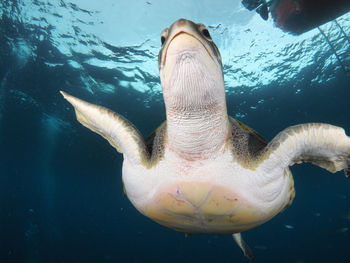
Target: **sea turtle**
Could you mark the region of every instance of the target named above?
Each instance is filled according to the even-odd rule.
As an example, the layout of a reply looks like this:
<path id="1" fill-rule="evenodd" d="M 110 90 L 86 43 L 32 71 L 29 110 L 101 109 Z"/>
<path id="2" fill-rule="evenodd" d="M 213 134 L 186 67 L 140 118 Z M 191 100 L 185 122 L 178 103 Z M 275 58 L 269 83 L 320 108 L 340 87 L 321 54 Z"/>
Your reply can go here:
<path id="1" fill-rule="evenodd" d="M 333 172 L 345 169 L 345 175 L 349 177 L 350 138 L 346 136 L 343 129 L 329 124 L 314 123 L 292 126 L 282 131 L 269 143 L 253 130 L 227 114 L 222 63 L 221 56 L 206 27 L 188 20 L 180 19 L 162 32 L 161 37 L 162 46 L 159 53 L 159 70 L 166 110 L 166 121 L 145 140 L 134 126 L 120 115 L 100 106 L 94 105 L 62 92 L 63 96 L 74 106 L 78 121 L 88 128 L 104 137 L 119 152 L 124 154 L 122 178 L 126 194 L 138 211 L 157 222 L 172 229 L 190 234 L 197 233 L 232 234 L 246 256 L 251 257 L 251 252 L 242 239 L 240 233 L 260 225 L 272 218 L 291 204 L 295 194 L 292 174 L 288 167 L 294 163 L 309 162 Z"/>

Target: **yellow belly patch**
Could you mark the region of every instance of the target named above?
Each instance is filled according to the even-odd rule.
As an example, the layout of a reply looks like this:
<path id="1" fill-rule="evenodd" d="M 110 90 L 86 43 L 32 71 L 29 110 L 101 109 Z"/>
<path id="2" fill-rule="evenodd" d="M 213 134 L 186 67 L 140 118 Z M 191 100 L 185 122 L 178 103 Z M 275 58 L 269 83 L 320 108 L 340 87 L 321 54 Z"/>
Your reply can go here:
<path id="1" fill-rule="evenodd" d="M 160 189 L 158 194 L 155 195 L 142 210 L 145 215 L 161 224 L 176 230 L 191 233 L 227 233 L 240 232 L 249 229 L 266 221 L 266 215 L 252 206 L 238 194 L 223 186 L 209 183 L 199 182 L 183 182 L 181 183 L 168 185 Z"/>

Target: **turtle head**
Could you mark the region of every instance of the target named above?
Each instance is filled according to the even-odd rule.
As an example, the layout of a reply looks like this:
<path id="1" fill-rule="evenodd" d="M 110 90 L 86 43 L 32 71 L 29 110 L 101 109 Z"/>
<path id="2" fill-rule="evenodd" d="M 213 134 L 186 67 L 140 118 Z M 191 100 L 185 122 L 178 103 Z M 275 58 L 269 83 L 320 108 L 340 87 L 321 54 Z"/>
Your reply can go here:
<path id="1" fill-rule="evenodd" d="M 210 36 L 208 29 L 202 24 L 197 24 L 188 20 L 180 19 L 163 31 L 161 37 L 162 47 L 159 54 L 159 68 L 164 100 L 166 108 L 167 126 L 167 138 L 169 149 L 173 152 L 177 153 L 179 157 L 188 160 L 194 160 L 211 158 L 221 153 L 220 149 L 224 146 L 229 132 L 222 65 L 220 53 Z"/>
<path id="2" fill-rule="evenodd" d="M 178 109 L 180 108 L 185 109 L 189 107 L 190 109 L 201 108 L 219 103 L 225 103 L 225 94 L 221 56 L 217 47 L 213 41 L 207 28 L 202 24 L 197 24 L 191 21 L 183 19 L 180 19 L 167 28 L 163 30 L 161 36 L 162 47 L 159 53 L 159 64 L 160 76 L 165 103 L 168 110 L 174 107 Z"/>

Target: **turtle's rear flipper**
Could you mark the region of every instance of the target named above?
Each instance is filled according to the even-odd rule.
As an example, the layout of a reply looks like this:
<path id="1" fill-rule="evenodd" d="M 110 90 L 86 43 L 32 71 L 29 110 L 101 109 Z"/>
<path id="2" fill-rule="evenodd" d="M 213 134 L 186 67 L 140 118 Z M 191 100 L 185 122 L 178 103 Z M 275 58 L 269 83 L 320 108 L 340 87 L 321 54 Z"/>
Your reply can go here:
<path id="1" fill-rule="evenodd" d="M 253 258 L 253 254 L 251 250 L 247 244 L 245 242 L 242 237 L 240 233 L 235 233 L 237 234 L 232 234 L 233 237 L 235 241 L 242 250 L 244 254 L 248 259 L 252 259 Z"/>
<path id="2" fill-rule="evenodd" d="M 295 163 L 309 162 L 334 173 L 344 169 L 345 175 L 349 177 L 350 171 L 350 158 L 350 137 L 346 136 L 344 129 L 329 124 L 313 123 L 305 124 L 293 126 L 286 129 L 279 133 L 266 147 L 260 158 L 260 162 L 262 169 L 271 174 L 278 174 L 271 172 L 275 169 L 283 169 Z"/>
<path id="3" fill-rule="evenodd" d="M 81 124 L 104 137 L 120 153 L 124 153 L 124 157 L 135 164 L 142 164 L 147 162 L 148 157 L 145 144 L 142 137 L 137 129 L 127 120 L 120 115 L 106 108 L 86 102 L 61 91 L 64 98 L 74 106 L 77 119 Z"/>

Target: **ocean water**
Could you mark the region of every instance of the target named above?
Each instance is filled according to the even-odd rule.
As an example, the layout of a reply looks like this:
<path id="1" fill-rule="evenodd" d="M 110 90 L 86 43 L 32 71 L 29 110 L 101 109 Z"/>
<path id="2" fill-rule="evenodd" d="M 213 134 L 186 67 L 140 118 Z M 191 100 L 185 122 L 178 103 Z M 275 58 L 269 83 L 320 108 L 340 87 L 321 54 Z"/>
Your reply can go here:
<path id="1" fill-rule="evenodd" d="M 166 119 L 158 72 L 157 57 L 160 46 L 160 31 L 181 17 L 206 24 L 223 57 L 227 101 L 229 114 L 255 129 L 269 141 L 281 130 L 291 125 L 309 122 L 324 122 L 340 126 L 350 133 L 350 75 L 344 72 L 329 46 L 317 29 L 298 37 L 289 35 L 274 27 L 272 21 L 263 22 L 258 15 L 246 11 L 237 0 L 203 1 L 173 1 L 151 0 L 147 1 L 105 0 L 96 1 L 84 0 L 1 0 L 0 5 L 0 262 L 42 263 L 87 262 L 248 262 L 230 235 L 194 235 L 189 237 L 156 224 L 136 211 L 123 192 L 121 178 L 122 157 L 104 139 L 81 126 L 75 119 L 72 108 L 57 91 L 63 90 L 88 101 L 105 106 L 123 115 L 136 125 L 145 137 Z M 291 167 L 295 182 L 296 196 L 292 206 L 267 223 L 242 234 L 254 253 L 253 262 L 288 262 L 293 263 L 320 262 L 341 263 L 350 262 L 350 181 L 340 172 L 333 174 L 307 163 Z M 350 45 L 334 22 L 321 26 L 338 51 L 345 65 L 350 66 Z M 337 20 L 350 35 L 350 14 L 346 14 Z"/>

